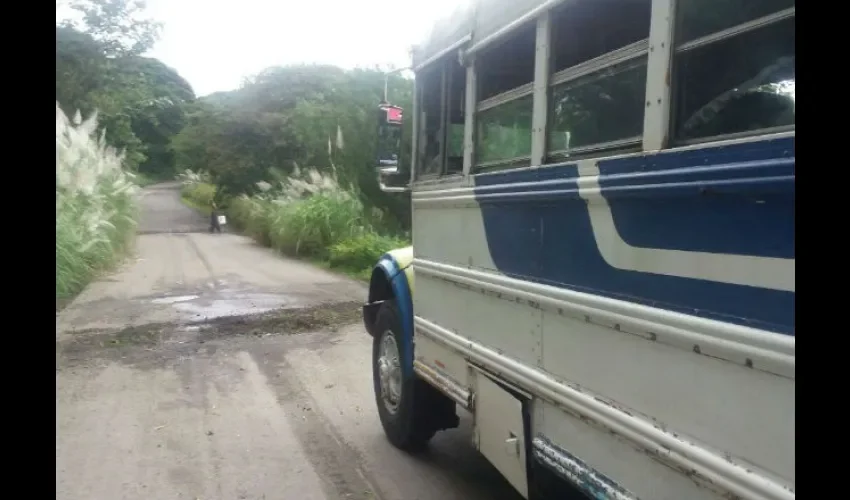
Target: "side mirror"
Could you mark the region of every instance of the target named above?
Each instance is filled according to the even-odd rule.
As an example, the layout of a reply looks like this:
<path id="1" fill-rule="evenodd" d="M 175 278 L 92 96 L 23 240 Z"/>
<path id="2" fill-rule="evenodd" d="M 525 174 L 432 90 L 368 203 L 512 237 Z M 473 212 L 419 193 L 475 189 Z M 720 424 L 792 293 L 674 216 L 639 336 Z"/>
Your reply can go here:
<path id="1" fill-rule="evenodd" d="M 408 190 L 408 186 L 400 187 L 387 186 L 384 182 L 385 178 L 398 176 L 399 159 L 401 151 L 401 141 L 403 118 L 403 111 L 401 107 L 391 105 L 383 102 L 378 109 L 377 132 L 378 136 L 376 166 L 380 189 L 385 192 L 404 192 Z"/>

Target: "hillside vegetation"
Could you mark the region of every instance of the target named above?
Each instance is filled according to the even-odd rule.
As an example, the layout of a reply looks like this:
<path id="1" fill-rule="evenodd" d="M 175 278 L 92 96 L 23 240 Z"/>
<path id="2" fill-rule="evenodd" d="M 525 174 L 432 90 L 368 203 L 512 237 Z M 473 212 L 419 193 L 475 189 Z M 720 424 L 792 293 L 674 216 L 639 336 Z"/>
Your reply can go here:
<path id="1" fill-rule="evenodd" d="M 145 16 L 144 2 L 121 0 L 73 0 L 72 7 L 80 14 L 79 21 L 56 23 L 57 166 L 57 298 L 72 296 L 102 269 L 107 267 L 126 251 L 136 211 L 130 189 L 113 182 L 120 195 L 106 195 L 105 187 L 112 178 L 141 185 L 175 178 L 179 172 L 185 183 L 184 198 L 195 209 L 208 210 L 213 200 L 226 211 L 234 225 L 258 241 L 290 256 L 309 258 L 362 276 L 384 251 L 409 243 L 410 205 L 409 195 L 381 193 L 374 173 L 376 109 L 383 95 L 385 74 L 377 69 L 344 70 L 333 66 L 305 65 L 269 68 L 252 77 L 236 90 L 197 98 L 191 86 L 175 70 L 145 55 L 157 40 L 161 26 Z M 58 201 L 70 190 L 58 181 L 76 171 L 99 173 L 82 175 L 92 180 L 91 192 L 104 197 L 99 205 L 109 224 L 98 222 L 104 228 L 115 226 L 103 239 L 113 243 L 96 250 L 63 243 L 61 270 L 59 233 L 74 233 L 77 205 Z M 409 109 L 412 101 L 412 81 L 393 74 L 388 81 L 390 101 Z M 80 148 L 95 152 L 82 158 L 71 155 L 60 159 L 59 140 L 78 141 Z M 92 118 L 75 126 L 67 117 L 78 115 Z M 409 151 L 410 130 L 403 135 L 403 151 Z M 402 169 L 409 165 L 409 156 L 402 155 Z M 60 139 L 63 134 L 77 139 Z"/>
<path id="2" fill-rule="evenodd" d="M 144 7 L 124 0 L 78 0 L 71 5 L 83 21 L 76 23 L 60 22 L 56 27 L 56 288 L 57 308 L 76 294 L 100 272 L 112 268 L 130 249 L 136 225 L 137 210 L 135 196 L 136 184 L 173 177 L 174 167 L 171 138 L 183 128 L 184 106 L 195 99 L 192 89 L 176 72 L 156 60 L 141 56 L 156 40 L 159 28 L 157 24 L 140 16 Z"/>
<path id="3" fill-rule="evenodd" d="M 359 275 L 365 275 L 384 251 L 409 244 L 407 235 L 410 227 L 410 197 L 380 192 L 374 169 L 377 104 L 382 97 L 384 74 L 374 70 L 345 71 L 330 66 L 295 66 L 268 69 L 235 91 L 199 98 L 190 108 L 186 127 L 172 140 L 178 169 L 195 173 L 185 175 L 185 197 L 193 207 L 210 207 L 214 200 L 225 209 L 233 224 L 261 243 L 291 256 L 314 258 Z M 390 95 L 403 106 L 412 100 L 412 84 L 398 76 L 390 79 Z M 409 130 L 403 140 L 409 144 Z"/>

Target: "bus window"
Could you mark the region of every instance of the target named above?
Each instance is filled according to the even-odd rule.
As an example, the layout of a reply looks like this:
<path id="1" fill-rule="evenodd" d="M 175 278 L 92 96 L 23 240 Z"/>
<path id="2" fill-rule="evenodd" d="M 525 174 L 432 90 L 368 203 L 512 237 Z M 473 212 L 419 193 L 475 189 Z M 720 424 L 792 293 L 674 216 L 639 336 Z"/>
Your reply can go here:
<path id="1" fill-rule="evenodd" d="M 417 76 L 418 82 L 422 89 L 421 111 L 422 143 L 420 147 L 422 152 L 420 174 L 426 176 L 460 173 L 463 168 L 463 142 L 465 118 L 464 109 L 464 100 L 466 85 L 466 70 L 452 54 L 434 63 Z"/>
<path id="2" fill-rule="evenodd" d="M 476 170 L 494 167 L 517 167 L 529 165 L 531 151 L 532 87 L 534 73 L 536 22 L 529 22 L 503 41 L 483 50 L 476 58 L 476 71 L 479 84 L 476 120 L 476 135 L 475 160 Z"/>
<path id="3" fill-rule="evenodd" d="M 795 0 L 679 0 L 676 7 L 678 20 L 675 32 L 676 46 L 705 36 L 744 24 L 795 6 Z"/>
<path id="4" fill-rule="evenodd" d="M 491 47 L 484 49 L 481 54 L 476 56 L 476 69 L 479 82 L 478 101 L 484 101 L 533 81 L 534 77 L 534 62 L 536 30 L 536 23 L 531 22 L 522 27 L 517 28 L 516 32 L 506 36 L 504 40 L 497 42 Z"/>
<path id="5" fill-rule="evenodd" d="M 646 83 L 647 52 L 646 43 L 649 33 L 652 0 L 580 0 L 557 7 L 552 13 L 552 58 L 551 97 L 549 105 L 548 161 L 560 161 L 577 154 L 616 149 L 637 149 L 642 134 Z"/>
<path id="6" fill-rule="evenodd" d="M 442 166 L 441 156 L 442 114 L 442 80 L 443 76 L 442 67 L 436 62 L 432 67 L 424 69 L 417 77 L 417 83 L 421 89 L 420 100 L 420 114 L 421 140 L 419 145 L 420 151 L 420 174 L 424 176 L 437 175 L 441 172 Z"/>
<path id="7" fill-rule="evenodd" d="M 531 149 L 532 95 L 525 96 L 479 112 L 476 118 L 477 132 L 476 137 L 478 144 L 476 149 L 477 163 L 482 164 L 491 164 L 504 162 L 511 166 L 516 162 L 528 164 L 530 161 L 522 161 L 526 157 L 530 157 Z"/>
<path id="8" fill-rule="evenodd" d="M 651 12 L 651 0 L 580 0 L 555 8 L 552 12 L 552 71 L 556 73 L 648 38 Z"/>
<path id="9" fill-rule="evenodd" d="M 456 58 L 452 58 L 447 61 L 449 67 L 447 71 L 449 78 L 447 87 L 448 91 L 447 104 L 447 116 L 446 143 L 447 147 L 446 156 L 446 174 L 461 173 L 463 168 L 465 115 L 466 69 Z"/>
<path id="10" fill-rule="evenodd" d="M 795 13 L 793 0 L 751 0 L 746 2 L 726 0 L 679 0 L 674 61 L 675 112 L 674 117 L 675 139 L 681 141 L 704 140 L 737 134 L 789 129 L 795 125 Z"/>

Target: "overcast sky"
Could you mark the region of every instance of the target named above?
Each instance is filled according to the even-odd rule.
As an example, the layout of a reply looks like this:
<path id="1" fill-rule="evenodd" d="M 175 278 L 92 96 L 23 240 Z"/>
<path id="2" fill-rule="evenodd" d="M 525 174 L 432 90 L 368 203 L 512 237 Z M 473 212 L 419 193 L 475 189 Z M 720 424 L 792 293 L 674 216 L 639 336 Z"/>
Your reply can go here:
<path id="1" fill-rule="evenodd" d="M 409 48 L 425 36 L 436 19 L 451 13 L 457 5 L 467 0 L 148 0 L 148 11 L 150 16 L 164 23 L 162 37 L 150 54 L 176 69 L 193 87 L 198 96 L 237 88 L 245 78 L 269 66 L 296 63 L 327 63 L 349 68 L 360 66 L 403 67 L 409 65 Z"/>

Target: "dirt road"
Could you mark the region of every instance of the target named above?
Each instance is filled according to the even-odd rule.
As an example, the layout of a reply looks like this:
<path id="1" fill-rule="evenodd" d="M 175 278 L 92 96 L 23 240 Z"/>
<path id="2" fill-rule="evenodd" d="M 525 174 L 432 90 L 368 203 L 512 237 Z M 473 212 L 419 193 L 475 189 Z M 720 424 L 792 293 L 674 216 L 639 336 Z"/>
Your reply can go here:
<path id="1" fill-rule="evenodd" d="M 358 307 L 364 296 L 364 285 L 281 257 L 236 234 L 207 234 L 207 220 L 180 204 L 177 184 L 164 184 L 145 189 L 136 257 L 114 274 L 93 284 L 57 317 L 56 470 L 57 500 L 177 499 L 410 500 L 520 500 L 518 496 L 472 448 L 469 418 L 463 418 L 462 428 L 438 434 L 427 453 L 414 457 L 392 448 L 385 439 L 376 414 L 370 370 L 371 340 L 361 327 Z"/>

